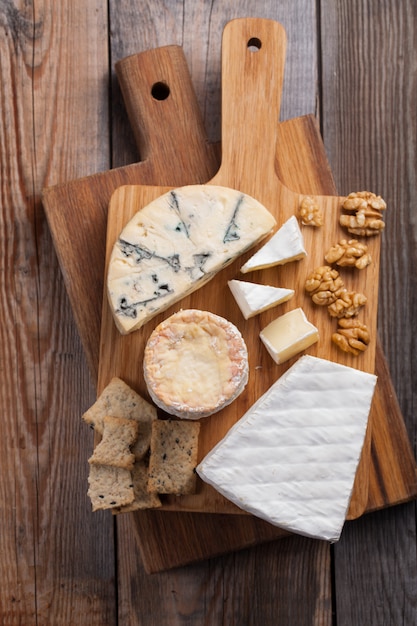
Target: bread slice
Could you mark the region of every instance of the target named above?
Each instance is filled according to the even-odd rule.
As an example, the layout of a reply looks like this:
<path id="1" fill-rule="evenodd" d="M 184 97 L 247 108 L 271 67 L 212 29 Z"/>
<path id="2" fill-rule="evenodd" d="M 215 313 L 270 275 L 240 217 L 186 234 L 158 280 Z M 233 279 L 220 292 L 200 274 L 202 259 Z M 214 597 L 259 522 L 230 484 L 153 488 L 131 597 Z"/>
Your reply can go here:
<path id="1" fill-rule="evenodd" d="M 151 449 L 149 465 L 149 472 L 148 489 L 150 493 L 183 495 L 195 492 L 196 482 L 195 468 L 197 463 L 198 441 L 200 422 L 190 421 L 168 420 L 157 420 L 152 423 Z"/>
<path id="2" fill-rule="evenodd" d="M 161 501 L 157 493 L 148 493 L 148 465 L 143 459 L 135 463 L 132 472 L 132 479 L 134 494 L 134 499 L 132 503 L 125 505 L 113 508 L 113 514 L 123 513 L 152 508 L 157 508 L 161 506 Z"/>
<path id="3" fill-rule="evenodd" d="M 128 469 L 103 465 L 90 465 L 88 481 L 89 487 L 87 493 L 91 501 L 93 511 L 104 509 L 111 509 L 118 506 L 123 506 L 131 503 L 134 499 L 134 492 L 131 473 Z"/>

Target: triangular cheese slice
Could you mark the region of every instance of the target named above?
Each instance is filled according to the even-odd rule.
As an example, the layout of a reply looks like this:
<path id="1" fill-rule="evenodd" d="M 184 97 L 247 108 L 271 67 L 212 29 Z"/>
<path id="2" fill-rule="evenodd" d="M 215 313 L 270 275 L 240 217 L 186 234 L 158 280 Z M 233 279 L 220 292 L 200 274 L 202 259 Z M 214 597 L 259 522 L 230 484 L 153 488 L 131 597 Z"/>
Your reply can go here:
<path id="1" fill-rule="evenodd" d="M 295 294 L 294 290 L 236 280 L 229 280 L 228 285 L 245 319 L 248 319 L 264 311 L 289 300 Z"/>
<path id="2" fill-rule="evenodd" d="M 366 431 L 368 418 L 377 376 L 306 354 L 298 360 L 253 406 L 206 456 L 196 468 L 201 478 L 242 509 L 288 531 L 333 542 L 339 539 L 346 516 Z"/>
<path id="3" fill-rule="evenodd" d="M 304 245 L 303 237 L 296 217 L 292 215 L 281 227 L 241 268 L 241 272 L 244 273 L 277 265 L 281 265 L 304 258 L 307 254 Z"/>
<path id="4" fill-rule="evenodd" d="M 140 210 L 128 223 L 121 232 L 111 253 L 107 275 L 107 287 L 109 302 L 116 325 L 121 333 L 125 334 L 139 328 L 154 316 L 197 289 L 210 280 L 220 270 L 271 232 L 276 223 L 275 218 L 262 204 L 252 197 L 237 190 L 213 185 L 189 185 L 165 193 Z"/>

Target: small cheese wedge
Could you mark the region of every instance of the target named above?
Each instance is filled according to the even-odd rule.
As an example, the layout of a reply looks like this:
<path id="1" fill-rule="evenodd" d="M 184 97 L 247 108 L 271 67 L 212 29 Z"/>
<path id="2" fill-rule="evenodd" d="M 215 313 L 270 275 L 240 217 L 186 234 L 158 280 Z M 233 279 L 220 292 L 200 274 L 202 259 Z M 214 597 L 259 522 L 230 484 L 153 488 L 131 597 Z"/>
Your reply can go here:
<path id="1" fill-rule="evenodd" d="M 377 376 L 320 358 L 304 355 L 289 368 L 228 432 L 225 436 L 205 457 L 195 469 L 200 477 L 240 508 L 274 525 L 295 533 L 332 542 L 340 538 L 347 512 L 367 427 L 367 423 Z"/>
<path id="2" fill-rule="evenodd" d="M 237 280 L 229 280 L 228 285 L 245 319 L 248 319 L 264 311 L 280 304 L 292 298 L 295 292 L 294 290 L 265 285 L 258 284 Z"/>
<path id="3" fill-rule="evenodd" d="M 242 266 L 240 271 L 244 273 L 278 265 L 282 265 L 306 257 L 307 253 L 304 247 L 304 240 L 296 217 L 292 215 L 281 227 L 246 263 Z"/>
<path id="4" fill-rule="evenodd" d="M 302 351 L 306 349 L 318 341 L 319 337 L 318 329 L 308 321 L 306 316 L 301 307 L 288 312 L 274 320 L 263 329 L 260 334 L 260 338 L 274 361 L 279 364 L 283 363 Z"/>
<path id="5" fill-rule="evenodd" d="M 216 273 L 271 232 L 276 223 L 275 218 L 262 204 L 252 197 L 237 190 L 213 185 L 189 185 L 165 193 L 140 210 L 128 223 L 121 232 L 112 250 L 107 271 L 107 290 L 110 306 L 117 328 L 124 335 L 141 327 L 154 316 L 197 289 L 214 277 Z"/>

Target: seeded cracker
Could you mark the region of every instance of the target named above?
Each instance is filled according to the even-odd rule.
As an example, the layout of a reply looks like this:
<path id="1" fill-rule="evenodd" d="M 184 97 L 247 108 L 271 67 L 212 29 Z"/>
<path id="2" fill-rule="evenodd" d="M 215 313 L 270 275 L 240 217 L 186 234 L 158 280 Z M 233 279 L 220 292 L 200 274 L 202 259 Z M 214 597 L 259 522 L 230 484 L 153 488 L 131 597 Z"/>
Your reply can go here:
<path id="1" fill-rule="evenodd" d="M 123 468 L 113 467 L 101 465 L 91 465 L 88 479 L 89 487 L 87 495 L 90 497 L 93 512 L 102 509 L 108 509 L 129 504 L 134 501 L 134 493 L 132 481 L 131 472 Z"/>
<path id="2" fill-rule="evenodd" d="M 198 437 L 201 423 L 170 420 L 157 420 L 152 423 L 151 450 L 149 469 L 148 492 L 153 493 L 181 495 L 195 493 L 196 479 L 195 468 L 197 463 Z"/>
<path id="3" fill-rule="evenodd" d="M 161 501 L 157 493 L 149 493 L 147 489 L 148 483 L 148 466 L 144 460 L 140 460 L 135 463 L 132 472 L 132 479 L 134 494 L 134 499 L 132 503 L 122 506 L 113 508 L 113 514 L 125 513 L 133 511 L 161 507 Z"/>
<path id="4" fill-rule="evenodd" d="M 103 417 L 103 432 L 102 439 L 95 448 L 93 454 L 89 460 L 89 464 L 100 465 L 107 465 L 132 470 L 135 460 L 135 455 L 131 452 L 130 447 L 137 439 L 139 428 L 138 422 L 130 419 L 108 416 Z"/>
<path id="5" fill-rule="evenodd" d="M 145 455 L 149 448 L 151 429 L 151 423 L 155 420 L 157 416 L 155 407 L 145 400 L 122 380 L 120 378 L 114 377 L 102 392 L 96 401 L 82 416 L 83 420 L 88 424 L 93 426 L 95 430 L 99 435 L 103 435 L 103 418 L 106 416 L 121 417 L 139 422 L 139 432 L 137 440 L 132 449 L 136 459 L 142 458 Z"/>

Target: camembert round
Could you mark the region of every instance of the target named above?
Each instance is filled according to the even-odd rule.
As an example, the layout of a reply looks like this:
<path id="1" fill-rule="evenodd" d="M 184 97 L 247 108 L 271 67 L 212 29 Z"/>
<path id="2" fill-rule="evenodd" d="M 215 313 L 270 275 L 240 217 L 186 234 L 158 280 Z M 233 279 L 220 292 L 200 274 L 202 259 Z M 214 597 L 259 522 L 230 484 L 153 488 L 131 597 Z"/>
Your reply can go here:
<path id="1" fill-rule="evenodd" d="M 156 405 L 168 413 L 184 419 L 197 419 L 213 414 L 229 404 L 240 395 L 248 381 L 248 358 L 246 345 L 238 329 L 229 321 L 210 312 L 192 309 L 177 312 L 158 325 L 152 333 L 145 348 L 144 357 L 144 375 L 149 394 Z"/>

